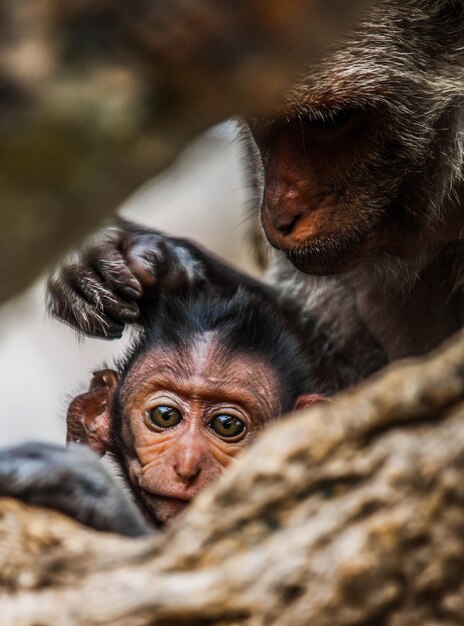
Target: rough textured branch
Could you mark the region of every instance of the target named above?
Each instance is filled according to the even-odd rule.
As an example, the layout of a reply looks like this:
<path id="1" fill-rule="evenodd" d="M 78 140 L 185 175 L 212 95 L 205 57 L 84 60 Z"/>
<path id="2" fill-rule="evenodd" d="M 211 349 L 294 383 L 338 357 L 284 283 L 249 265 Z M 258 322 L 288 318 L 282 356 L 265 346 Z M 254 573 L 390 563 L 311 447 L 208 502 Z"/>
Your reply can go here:
<path id="1" fill-rule="evenodd" d="M 345 626 L 360 625 L 458 626 L 464 613 L 464 493 L 462 482 L 464 454 L 464 334 L 426 360 L 401 363 L 353 391 L 307 413 L 295 416 L 271 428 L 213 488 L 201 495 L 178 525 L 151 541 L 127 541 L 88 532 L 51 513 L 29 509 L 9 500 L 0 503 L 0 611 L 2 626 L 71 625 L 194 625 L 215 624 Z"/>
<path id="2" fill-rule="evenodd" d="M 48 261 L 54 260 L 71 244 L 88 231 L 142 183 L 165 167 L 191 135 L 233 114 L 267 112 L 284 96 L 302 63 L 311 63 L 327 41 L 345 25 L 363 0 L 292 0 L 288 2 L 185 0 L 132 1 L 106 0 L 61 2 L 45 0 L 0 0 L 0 267 L 7 268 L 0 286 L 0 301 L 22 289 Z"/>

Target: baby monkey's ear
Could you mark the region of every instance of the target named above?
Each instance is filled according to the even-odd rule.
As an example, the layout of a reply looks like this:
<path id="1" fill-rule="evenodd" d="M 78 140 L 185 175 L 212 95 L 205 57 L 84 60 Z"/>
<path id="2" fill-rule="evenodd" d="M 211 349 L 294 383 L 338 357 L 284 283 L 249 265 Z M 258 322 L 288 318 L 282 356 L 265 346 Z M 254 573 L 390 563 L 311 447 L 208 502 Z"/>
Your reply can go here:
<path id="1" fill-rule="evenodd" d="M 77 443 L 89 446 L 93 451 L 102 456 L 112 448 L 110 408 L 112 398 L 118 382 L 118 374 L 112 370 L 107 369 L 94 372 L 89 390 L 73 399 L 68 408 L 66 421 L 67 427 L 67 433 L 66 437 L 67 443 Z"/>
<path id="2" fill-rule="evenodd" d="M 326 402 L 330 399 L 326 397 L 319 394 L 306 394 L 298 397 L 295 403 L 294 410 L 300 410 L 321 402 Z"/>

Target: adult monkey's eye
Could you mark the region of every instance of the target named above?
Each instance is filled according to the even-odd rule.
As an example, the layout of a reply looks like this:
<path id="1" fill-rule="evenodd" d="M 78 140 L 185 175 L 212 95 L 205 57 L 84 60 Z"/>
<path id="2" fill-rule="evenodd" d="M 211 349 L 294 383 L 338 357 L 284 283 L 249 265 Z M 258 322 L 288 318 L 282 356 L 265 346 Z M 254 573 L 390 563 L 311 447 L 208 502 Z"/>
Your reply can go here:
<path id="1" fill-rule="evenodd" d="M 219 436 L 223 438 L 233 438 L 243 433 L 245 429 L 245 424 L 238 418 L 234 416 L 225 414 L 221 414 L 214 417 L 209 423 L 210 428 Z"/>
<path id="2" fill-rule="evenodd" d="M 150 410 L 148 414 L 149 419 L 153 424 L 159 428 L 166 429 L 171 428 L 179 424 L 182 420 L 182 415 L 179 410 L 169 406 L 160 405 Z"/>

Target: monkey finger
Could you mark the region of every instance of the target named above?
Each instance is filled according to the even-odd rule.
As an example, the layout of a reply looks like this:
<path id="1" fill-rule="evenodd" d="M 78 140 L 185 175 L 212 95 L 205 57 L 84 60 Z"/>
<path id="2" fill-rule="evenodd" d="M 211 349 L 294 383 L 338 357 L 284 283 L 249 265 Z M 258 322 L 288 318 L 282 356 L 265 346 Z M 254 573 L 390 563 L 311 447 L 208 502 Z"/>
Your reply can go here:
<path id="1" fill-rule="evenodd" d="M 130 245 L 126 248 L 126 256 L 128 265 L 133 274 L 136 276 L 145 289 L 153 289 L 156 285 L 159 279 L 166 273 L 167 267 L 167 255 L 166 247 L 162 240 L 162 236 L 151 233 L 147 233 L 133 238 Z"/>
<path id="2" fill-rule="evenodd" d="M 75 301 L 79 303 L 74 305 L 74 310 L 69 311 L 64 315 L 59 311 L 56 305 L 52 310 L 53 315 L 63 320 L 70 326 L 76 330 L 90 337 L 105 339 L 117 339 L 121 338 L 125 325 L 116 321 L 108 316 L 104 316 L 96 310 L 93 306 L 76 296 Z M 79 307 L 77 312 L 76 310 L 77 305 Z"/>
<path id="3" fill-rule="evenodd" d="M 115 319 L 117 321 L 126 324 L 130 324 L 136 322 L 139 316 L 139 310 L 138 305 L 134 302 L 129 302 L 119 297 L 105 284 L 103 284 L 99 276 L 91 269 L 88 268 L 81 271 L 75 278 L 75 284 L 76 288 L 88 302 L 94 306 L 97 312 Z"/>
<path id="4" fill-rule="evenodd" d="M 120 338 L 124 329 L 125 324 L 104 313 L 95 306 L 95 304 L 88 302 L 74 287 L 69 285 L 62 277 L 53 277 L 49 279 L 48 288 L 48 308 L 51 314 L 71 326 L 76 330 L 89 336 L 108 339 Z"/>
<path id="5" fill-rule="evenodd" d="M 112 248 L 99 250 L 98 255 L 94 255 L 90 257 L 90 265 L 108 287 L 116 294 L 129 301 L 137 300 L 143 295 L 143 288 L 141 283 L 131 270 L 126 260 L 119 250 Z"/>

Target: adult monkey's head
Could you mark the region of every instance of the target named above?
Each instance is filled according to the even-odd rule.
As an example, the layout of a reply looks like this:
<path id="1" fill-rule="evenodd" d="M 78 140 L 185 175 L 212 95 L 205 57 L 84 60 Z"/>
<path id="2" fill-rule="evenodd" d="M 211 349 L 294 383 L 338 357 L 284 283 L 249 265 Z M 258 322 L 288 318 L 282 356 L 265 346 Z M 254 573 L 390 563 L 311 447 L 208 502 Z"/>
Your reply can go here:
<path id="1" fill-rule="evenodd" d="M 284 251 L 295 266 L 305 273 L 324 274 L 342 273 L 376 258 L 418 258 L 434 240 L 456 237 L 456 198 L 463 166 L 464 56 L 464 4 L 454 0 L 387 0 L 374 5 L 354 34 L 327 55 L 320 67 L 305 76 L 288 98 L 286 108 L 272 119 L 251 124 L 262 157 L 265 171 L 265 188 L 261 212 L 265 234 L 273 246 Z"/>

